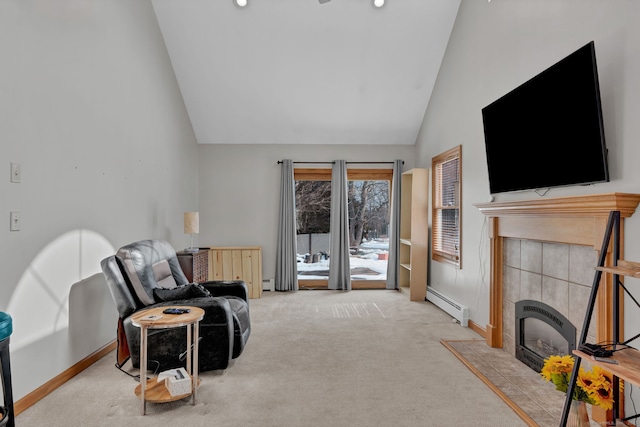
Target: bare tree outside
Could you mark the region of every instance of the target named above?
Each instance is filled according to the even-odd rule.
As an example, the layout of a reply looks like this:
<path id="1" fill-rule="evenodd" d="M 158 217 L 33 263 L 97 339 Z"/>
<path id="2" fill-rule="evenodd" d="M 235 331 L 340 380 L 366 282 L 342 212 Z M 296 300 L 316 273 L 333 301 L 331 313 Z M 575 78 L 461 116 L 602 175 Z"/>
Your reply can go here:
<path id="1" fill-rule="evenodd" d="M 359 247 L 363 240 L 368 240 L 382 236 L 386 237 L 389 211 L 389 183 L 386 181 L 349 181 L 348 188 L 349 221 L 350 237 L 350 247 Z"/>
<path id="2" fill-rule="evenodd" d="M 297 227 L 297 234 L 329 233 L 330 223 L 331 191 L 331 181 L 296 181 L 295 186 L 296 217 Z"/>

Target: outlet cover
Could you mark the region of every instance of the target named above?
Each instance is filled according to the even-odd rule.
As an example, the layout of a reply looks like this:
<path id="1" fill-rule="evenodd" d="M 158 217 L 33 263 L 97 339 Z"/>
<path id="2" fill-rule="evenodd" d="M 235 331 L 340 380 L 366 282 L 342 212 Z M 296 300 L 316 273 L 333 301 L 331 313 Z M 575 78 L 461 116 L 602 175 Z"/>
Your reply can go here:
<path id="1" fill-rule="evenodd" d="M 20 212 L 17 212 L 13 211 L 15 212 L 10 212 L 10 231 L 20 231 L 21 223 L 21 219 Z"/>
<path id="2" fill-rule="evenodd" d="M 21 181 L 21 168 L 20 164 L 16 163 L 11 163 L 11 182 L 16 183 L 20 183 Z"/>

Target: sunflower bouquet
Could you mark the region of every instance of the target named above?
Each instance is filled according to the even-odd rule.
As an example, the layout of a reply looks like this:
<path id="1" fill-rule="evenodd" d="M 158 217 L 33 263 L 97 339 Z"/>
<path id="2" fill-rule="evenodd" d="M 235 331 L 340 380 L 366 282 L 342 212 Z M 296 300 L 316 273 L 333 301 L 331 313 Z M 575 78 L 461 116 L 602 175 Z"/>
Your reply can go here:
<path id="1" fill-rule="evenodd" d="M 601 407 L 607 410 L 611 409 L 614 401 L 613 394 L 613 379 L 611 374 L 598 366 L 594 366 L 588 371 L 580 367 L 573 393 L 572 399 Z M 568 354 L 563 356 L 551 356 L 544 361 L 544 365 L 540 374 L 547 381 L 553 382 L 557 390 L 566 393 L 569 385 L 574 364 L 574 358 Z"/>

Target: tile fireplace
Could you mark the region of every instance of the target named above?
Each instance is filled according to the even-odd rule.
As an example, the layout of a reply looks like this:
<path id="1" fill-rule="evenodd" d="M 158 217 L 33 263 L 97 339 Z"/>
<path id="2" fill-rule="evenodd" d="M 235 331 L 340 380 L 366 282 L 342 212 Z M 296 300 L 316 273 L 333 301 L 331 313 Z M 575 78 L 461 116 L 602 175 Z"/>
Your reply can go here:
<path id="1" fill-rule="evenodd" d="M 610 211 L 617 210 L 621 212 L 621 235 L 624 236 L 624 219 L 633 215 L 640 201 L 640 194 L 618 193 L 603 194 L 532 200 L 484 203 L 475 205 L 482 213 L 489 217 L 490 258 L 490 299 L 489 322 L 486 326 L 485 336 L 488 346 L 502 348 L 512 345 L 515 354 L 514 330 L 510 331 L 515 321 L 515 307 L 510 309 L 510 305 L 520 299 L 535 299 L 526 294 L 536 289 L 538 274 L 540 278 L 540 300 L 552 306 L 572 321 L 579 331 L 582 326 L 582 319 L 578 324 L 569 312 L 569 307 L 580 306 L 580 302 L 570 303 L 570 297 L 584 291 L 589 292 L 590 282 L 585 282 L 585 277 L 593 277 L 596 260 L 595 255 L 586 265 L 571 267 L 571 254 L 580 251 L 589 251 L 594 255 L 599 251 Z M 608 319 L 607 313 L 611 310 L 611 278 L 603 276 L 595 311 L 594 338 L 598 341 L 611 340 L 611 323 L 600 319 Z M 545 277 L 542 270 L 544 256 L 555 259 L 566 254 L 568 258 L 567 280 L 556 276 L 558 272 Z M 515 287 L 508 286 L 511 277 L 516 283 Z M 519 263 L 521 268 L 512 268 L 509 264 Z M 606 263 L 611 266 L 611 254 L 608 254 Z M 584 310 L 588 296 L 582 296 Z M 587 276 L 578 278 L 579 269 Z M 504 339 L 504 333 L 511 334 L 509 339 Z M 519 261 L 511 259 L 518 253 Z M 585 290 L 569 285 L 584 286 Z M 513 238 L 518 244 L 510 243 Z M 571 277 L 574 267 L 576 273 Z"/>
<path id="2" fill-rule="evenodd" d="M 551 329 L 570 328 L 561 332 L 566 335 L 571 331 L 573 336 L 567 338 L 567 342 L 575 343 L 577 339 L 577 332 L 581 331 L 592 284 L 596 253 L 593 247 L 560 243 L 542 242 L 526 239 L 504 238 L 502 286 L 503 290 L 502 307 L 503 318 L 502 341 L 504 350 L 515 356 L 523 355 L 523 351 L 518 352 L 518 346 L 521 342 L 523 329 L 519 328 L 526 317 L 537 317 L 539 321 L 545 321 L 551 325 Z M 590 341 L 595 339 L 595 322 L 591 322 Z M 550 335 L 552 330 L 546 329 Z M 535 320 L 528 320 L 530 324 Z"/>
<path id="3" fill-rule="evenodd" d="M 490 243 L 490 271 L 489 316 L 485 331 L 485 341 L 491 347 L 500 348 L 515 355 L 515 303 L 522 299 L 542 301 L 557 310 L 574 324 L 577 331 L 581 330 L 584 318 L 571 310 L 581 309 L 584 316 L 595 271 L 596 260 L 606 229 L 609 213 L 615 210 L 621 213 L 620 235 L 624 241 L 624 219 L 633 215 L 640 201 L 640 194 L 620 193 L 604 194 L 533 200 L 484 203 L 474 205 L 487 217 Z M 611 341 L 613 337 L 611 320 L 612 304 L 612 275 L 602 275 L 589 333 L 591 342 Z M 544 267 L 544 257 L 566 264 L 568 271 L 554 270 L 560 267 Z M 578 261 L 570 254 L 579 252 L 591 253 L 587 257 L 588 261 Z M 596 412 L 594 407 L 594 421 L 606 420 L 608 415 L 601 411 Z M 612 265 L 612 254 L 607 252 L 604 265 Z M 566 255 L 568 264 L 563 260 Z"/>

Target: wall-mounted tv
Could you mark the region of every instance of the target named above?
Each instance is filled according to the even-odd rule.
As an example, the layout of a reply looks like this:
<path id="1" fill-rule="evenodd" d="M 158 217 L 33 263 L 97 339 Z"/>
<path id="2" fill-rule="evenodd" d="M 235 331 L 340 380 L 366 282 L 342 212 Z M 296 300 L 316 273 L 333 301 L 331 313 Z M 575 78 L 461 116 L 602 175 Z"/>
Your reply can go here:
<path id="1" fill-rule="evenodd" d="M 490 189 L 491 194 L 523 190 L 535 190 L 561 186 L 580 185 L 609 181 L 609 176 L 594 42 L 592 41 L 513 90 L 482 109 Z"/>

